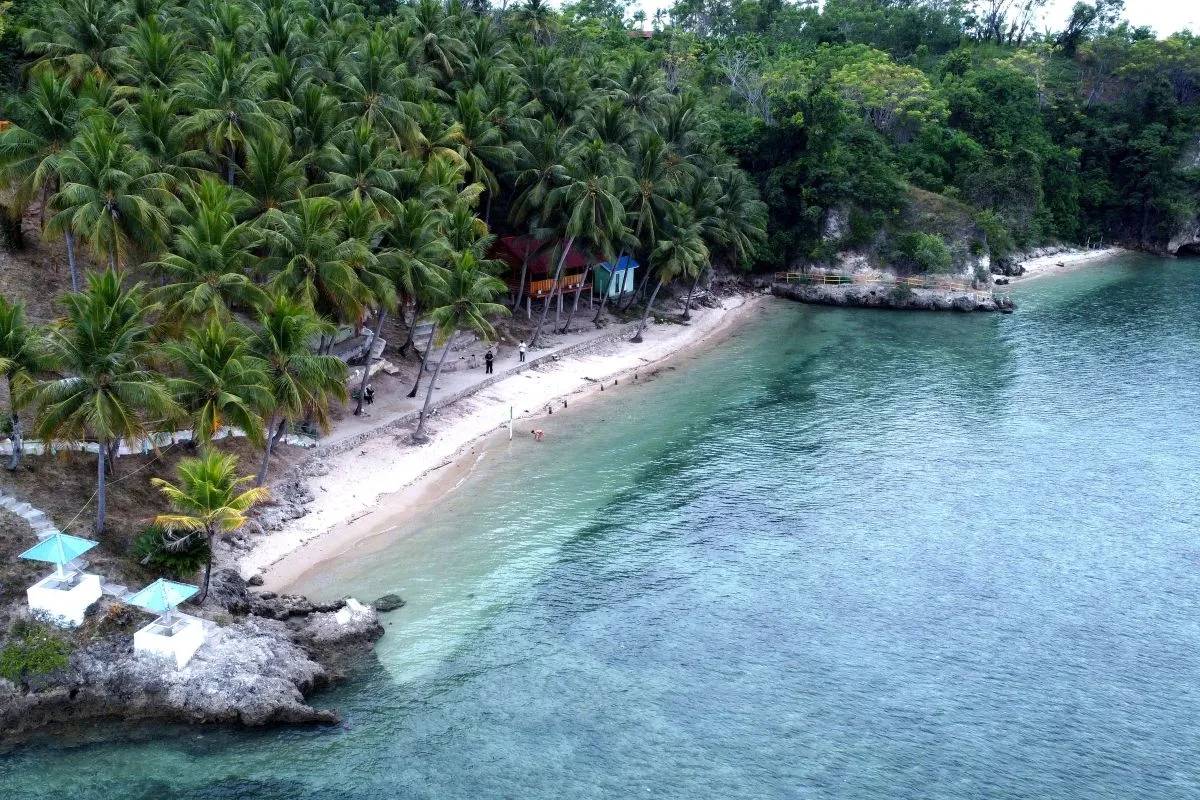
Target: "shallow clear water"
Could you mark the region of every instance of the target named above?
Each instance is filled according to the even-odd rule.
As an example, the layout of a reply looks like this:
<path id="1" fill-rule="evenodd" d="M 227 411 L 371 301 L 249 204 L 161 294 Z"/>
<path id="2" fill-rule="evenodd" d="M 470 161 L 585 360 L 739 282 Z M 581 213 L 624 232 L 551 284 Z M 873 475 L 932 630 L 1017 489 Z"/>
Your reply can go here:
<path id="1" fill-rule="evenodd" d="M 1200 380 L 1200 263 L 1130 259 L 1018 287 L 1019 312 L 1009 317 L 910 314 L 773 305 L 728 344 L 545 423 L 547 442 L 497 443 L 434 517 L 409 526 L 386 547 L 368 545 L 305 583 L 321 595 L 401 593 L 410 605 L 390 615 L 376 663 L 355 681 L 319 699 L 346 713 L 341 728 L 256 732 L 162 729 L 119 744 L 39 744 L 0 756 L 0 795 L 7 798 L 631 798 L 1194 798 L 1200 795 L 1200 499 Z"/>

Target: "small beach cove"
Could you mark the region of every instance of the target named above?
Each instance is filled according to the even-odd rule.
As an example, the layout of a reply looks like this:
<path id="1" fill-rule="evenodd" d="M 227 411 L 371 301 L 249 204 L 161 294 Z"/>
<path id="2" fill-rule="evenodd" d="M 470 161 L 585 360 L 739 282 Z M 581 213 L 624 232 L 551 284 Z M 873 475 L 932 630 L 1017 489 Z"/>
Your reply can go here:
<path id="1" fill-rule="evenodd" d="M 352 682 L 316 699 L 345 712 L 343 726 L 299 730 L 149 729 L 127 741 L 67 746 L 46 741 L 9 753 L 0 762 L 0 785 L 13 797 L 345 798 L 592 797 L 889 797 L 1186 798 L 1200 790 L 1200 764 L 1189 748 L 1200 707 L 1187 688 L 1200 679 L 1196 526 L 1197 387 L 1192 367 L 1200 356 L 1198 263 L 1123 256 L 1077 272 L 1013 287 L 1021 311 L 1008 317 L 923 315 L 772 304 L 718 348 L 688 353 L 616 392 L 539 421 L 547 441 L 501 437 L 428 487 L 439 513 L 372 521 L 380 535 L 303 577 L 296 586 L 319 597 L 400 593 L 409 605 L 385 617 L 388 632 Z"/>

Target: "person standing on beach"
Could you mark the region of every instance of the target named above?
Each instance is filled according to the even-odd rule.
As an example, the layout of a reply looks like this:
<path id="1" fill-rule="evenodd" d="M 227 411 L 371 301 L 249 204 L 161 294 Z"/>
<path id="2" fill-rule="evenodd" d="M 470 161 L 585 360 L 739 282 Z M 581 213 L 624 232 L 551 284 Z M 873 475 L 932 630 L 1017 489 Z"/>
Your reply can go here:
<path id="1" fill-rule="evenodd" d="M 490 348 L 485 355 L 485 374 L 493 374 L 493 366 L 494 356 Z"/>
<path id="2" fill-rule="evenodd" d="M 526 359 L 527 346 L 525 341 L 521 341 L 518 348 L 519 352 L 519 363 L 524 363 Z"/>

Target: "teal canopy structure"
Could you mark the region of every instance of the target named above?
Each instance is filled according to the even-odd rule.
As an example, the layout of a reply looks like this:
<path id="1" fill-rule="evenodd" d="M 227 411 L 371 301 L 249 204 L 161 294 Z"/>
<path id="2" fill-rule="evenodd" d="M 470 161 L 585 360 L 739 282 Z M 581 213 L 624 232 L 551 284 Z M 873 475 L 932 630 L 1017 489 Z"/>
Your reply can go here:
<path id="1" fill-rule="evenodd" d="M 63 566 L 95 547 L 98 543 L 94 541 L 62 533 L 54 533 L 33 547 L 20 554 L 19 558 L 54 563 L 60 576 L 63 574 Z"/>
<path id="2" fill-rule="evenodd" d="M 153 613 L 169 616 L 174 608 L 191 597 L 198 592 L 198 587 L 175 582 L 160 578 L 128 598 L 125 602 L 135 605 Z"/>

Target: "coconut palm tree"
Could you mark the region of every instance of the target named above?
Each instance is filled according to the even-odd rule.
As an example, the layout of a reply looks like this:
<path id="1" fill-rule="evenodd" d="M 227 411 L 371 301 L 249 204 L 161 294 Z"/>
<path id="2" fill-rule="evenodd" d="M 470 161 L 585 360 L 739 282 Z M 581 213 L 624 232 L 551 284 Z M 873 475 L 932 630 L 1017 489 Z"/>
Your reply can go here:
<path id="1" fill-rule="evenodd" d="M 407 6 L 407 32 L 418 43 L 418 56 L 421 62 L 435 71 L 443 82 L 450 83 L 460 69 L 467 54 L 467 48 L 461 38 L 457 20 L 452 8 L 448 14 L 446 7 L 438 0 L 418 0 L 415 6 Z"/>
<path id="2" fill-rule="evenodd" d="M 119 50 L 116 61 L 118 74 L 124 84 L 141 87 L 148 91 L 158 91 L 169 90 L 178 85 L 185 75 L 189 65 L 189 58 L 176 31 L 166 28 L 159 17 L 152 16 L 125 30 L 122 37 L 123 45 Z"/>
<path id="3" fill-rule="evenodd" d="M 168 362 L 179 376 L 168 378 L 167 384 L 178 405 L 188 414 L 192 422 L 193 441 L 207 445 L 219 429 L 228 425 L 239 427 L 253 443 L 262 444 L 264 436 L 262 413 L 272 404 L 263 362 L 249 352 L 249 333 L 239 325 L 212 318 L 202 327 L 190 329 L 181 341 L 168 342 L 163 348 Z"/>
<path id="4" fill-rule="evenodd" d="M 208 594 L 212 568 L 212 545 L 218 535 L 235 531 L 244 526 L 248 520 L 247 513 L 268 497 L 267 489 L 259 487 L 243 489 L 243 485 L 252 480 L 251 476 L 237 477 L 237 456 L 210 450 L 197 457 L 181 460 L 177 468 L 178 484 L 152 477 L 151 483 L 162 491 L 175 513 L 157 515 L 155 523 L 170 532 L 167 537 L 168 547 L 172 544 L 182 545 L 187 538 L 197 535 L 202 536 L 209 546 L 201 593 L 197 602 L 202 604 Z"/>
<path id="5" fill-rule="evenodd" d="M 119 274 L 113 269 L 89 275 L 86 291 L 65 295 L 67 315 L 63 324 L 50 329 L 47 353 L 63 376 L 34 384 L 24 399 L 36 409 L 36 433 L 44 440 L 72 440 L 91 439 L 97 442 L 96 534 L 104 533 L 106 513 L 106 462 L 111 447 L 122 439 L 135 440 L 181 414 L 160 375 L 149 367 L 154 348 L 149 317 L 154 307 L 144 299 L 140 284 L 125 290 Z"/>
<path id="6" fill-rule="evenodd" d="M 383 213 L 392 214 L 397 203 L 396 193 L 399 185 L 400 153 L 393 147 L 389 147 L 366 121 L 359 120 L 358 124 L 343 131 L 334 141 L 322 164 L 326 177 L 324 182 L 311 188 L 314 194 L 324 195 L 345 201 L 353 195 L 369 201 Z"/>
<path id="7" fill-rule="evenodd" d="M 400 303 L 412 302 L 414 306 L 413 318 L 407 324 L 407 336 L 399 352 L 403 355 L 412 343 L 413 330 L 421 315 L 422 301 L 442 288 L 444 283 L 442 265 L 448 255 L 446 239 L 438 233 L 440 214 L 415 198 L 410 198 L 401 204 L 396 215 L 391 219 L 385 241 L 391 254 L 394 280 Z"/>
<path id="8" fill-rule="evenodd" d="M 54 6 L 53 13 L 43 15 L 44 28 L 32 27 L 25 31 L 23 37 L 26 50 L 58 68 L 63 68 L 72 75 L 81 76 L 89 72 L 113 75 L 119 68 L 121 34 L 127 19 L 126 7 L 121 3 L 114 3 L 109 0 L 63 0 L 62 4 Z"/>
<path id="9" fill-rule="evenodd" d="M 532 36 L 534 40 L 540 47 L 550 43 L 558 26 L 557 14 L 547 0 L 527 0 L 513 12 L 514 22 Z"/>
<path id="10" fill-rule="evenodd" d="M 257 478 L 257 486 L 265 482 L 274 445 L 281 439 L 289 422 L 308 418 L 324 429 L 329 428 L 329 399 L 346 400 L 346 365 L 337 357 L 315 354 L 310 346 L 313 341 L 330 333 L 330 326 L 317 318 L 308 305 L 289 297 L 278 294 L 259 316 L 259 328 L 252 338 L 251 347 L 252 353 L 265 362 L 271 401 L 264 416 L 266 439 L 263 459 Z"/>
<path id="11" fill-rule="evenodd" d="M 560 286 L 563 267 L 577 240 L 596 256 L 608 259 L 613 258 L 615 246 L 623 235 L 625 210 L 618 196 L 620 189 L 617 179 L 612 173 L 612 163 L 602 142 L 593 140 L 578 148 L 567 161 L 567 182 L 547 193 L 546 213 L 556 219 L 555 228 L 565 240 L 561 246 L 553 284 L 556 288 Z M 553 291 L 543 307 L 539 321 L 531 338 L 530 348 L 536 345 L 553 299 Z"/>
<path id="12" fill-rule="evenodd" d="M 366 348 L 363 376 L 360 383 L 358 400 L 354 412 L 355 416 L 361 414 L 365 390 L 368 384 L 374 357 L 375 344 L 379 340 L 387 314 L 395 310 L 397 302 L 396 275 L 399 267 L 397 254 L 383 244 L 385 232 L 389 226 L 372 203 L 365 201 L 358 195 L 353 195 L 342 206 L 346 238 L 360 245 L 351 251 L 349 264 L 363 288 L 369 305 L 376 310 L 376 324 Z"/>
<path id="13" fill-rule="evenodd" d="M 483 269 L 470 251 L 455 256 L 449 267 L 445 292 L 440 303 L 430 314 L 436 333 L 436 340 L 443 343 L 443 349 L 427 388 L 426 397 L 420 414 L 417 428 L 412 437 L 414 442 L 425 442 L 427 438 L 424 433 L 434 390 L 443 365 L 458 331 L 463 330 L 471 331 L 484 340 L 495 339 L 496 332 L 488 318 L 505 315 L 509 312 L 504 306 L 494 302 L 495 298 L 507 288 L 503 282 Z"/>
<path id="14" fill-rule="evenodd" d="M 661 288 L 680 276 L 692 277 L 708 265 L 709 253 L 700 229 L 691 211 L 680 205 L 676 220 L 668 234 L 660 240 L 651 257 L 651 266 L 656 268 L 658 280 L 647 304 L 632 342 L 639 343 L 643 341 L 642 336 L 658 293 Z"/>
<path id="15" fill-rule="evenodd" d="M 15 96 L 11 114 L 13 125 L 0 134 L 0 185 L 9 191 L 8 210 L 18 224 L 31 203 L 40 196 L 41 202 L 41 224 L 44 224 L 48 198 L 58 188 L 62 153 L 74 138 L 77 131 L 80 114 L 80 103 L 68 80 L 57 75 L 49 66 L 35 68 L 32 72 L 28 90 Z M 65 236 L 73 290 L 78 290 L 78 277 L 75 266 L 73 233 Z"/>
<path id="16" fill-rule="evenodd" d="M 279 125 L 268 110 L 278 107 L 278 101 L 264 100 L 264 89 L 270 77 L 261 64 L 242 55 L 232 41 L 218 39 L 213 41 L 211 51 L 202 51 L 196 58 L 192 70 L 178 90 L 187 100 L 191 112 L 182 121 L 181 128 L 187 135 L 200 137 L 213 155 L 225 159 L 226 181 L 233 184 L 239 154 L 249 136 L 266 132 L 281 133 Z"/>
<path id="17" fill-rule="evenodd" d="M 18 468 L 22 452 L 22 425 L 19 415 L 18 397 L 33 384 L 36 375 L 49 365 L 41 338 L 37 331 L 26 323 L 23 304 L 19 302 L 10 302 L 0 295 L 0 375 L 6 379 L 8 393 L 12 452 L 8 467 L 10 471 Z"/>
<path id="18" fill-rule="evenodd" d="M 368 301 L 367 292 L 351 265 L 352 259 L 358 258 L 363 243 L 346 238 L 341 204 L 329 197 L 300 198 L 285 211 L 271 209 L 262 218 L 260 227 L 268 255 L 260 264 L 261 273 L 269 276 L 273 290 L 298 299 L 310 305 L 323 317 L 331 321 L 358 321 Z"/>
<path id="19" fill-rule="evenodd" d="M 510 222 L 521 225 L 538 239 L 542 238 L 536 234 L 543 228 L 548 195 L 554 189 L 567 183 L 569 178 L 566 167 L 570 132 L 561 130 L 553 118 L 547 115 L 543 117 L 538 127 L 528 133 L 527 144 L 514 184 L 515 199 L 510 208 Z M 519 308 L 523 295 L 528 264 L 528 257 L 523 259 L 514 308 Z"/>
<path id="20" fill-rule="evenodd" d="M 255 202 L 244 212 L 249 218 L 259 217 L 270 210 L 283 208 L 296 201 L 301 195 L 306 184 L 306 163 L 293 159 L 291 150 L 284 138 L 268 133 L 251 137 L 246 142 L 245 166 L 236 170 L 241 176 L 241 187 Z"/>
<path id="21" fill-rule="evenodd" d="M 487 209 L 485 213 L 485 222 L 489 218 L 492 198 L 499 191 L 498 172 L 510 169 L 516 161 L 515 147 L 520 147 L 519 142 L 506 143 L 500 130 L 491 120 L 484 111 L 485 98 L 480 90 L 472 90 L 458 93 L 455 98 L 454 109 L 455 122 L 453 147 L 466 165 L 468 178 L 483 185 L 488 195 Z"/>
<path id="22" fill-rule="evenodd" d="M 137 101 L 129 105 L 119 118 L 128 133 L 130 144 L 148 157 L 152 171 L 165 174 L 171 182 L 180 187 L 187 187 L 194 181 L 200 180 L 213 164 L 211 157 L 203 150 L 191 146 L 178 124 L 182 102 L 178 95 L 162 90 L 146 90 L 137 95 Z"/>
<path id="23" fill-rule="evenodd" d="M 251 205 L 243 193 L 210 176 L 193 189 L 185 189 L 183 224 L 178 226 L 169 252 L 150 266 L 160 271 L 167 283 L 151 291 L 151 299 L 163 303 L 167 319 L 179 322 L 210 318 L 228 319 L 234 307 L 256 308 L 265 305 L 267 295 L 249 276 L 255 260 L 253 249 L 262 237 L 250 222 L 237 223 L 237 217 Z"/>
<path id="24" fill-rule="evenodd" d="M 89 116 L 80 133 L 58 162 L 62 185 L 50 203 L 56 212 L 47 225 L 53 231 L 70 232 L 89 244 L 98 259 L 107 258 L 109 269 L 116 269 L 131 248 L 154 253 L 169 232 L 168 211 L 175 200 L 167 187 L 167 176 L 154 170 L 148 158 L 130 145 L 127 136 L 110 114 L 98 113 Z"/>

